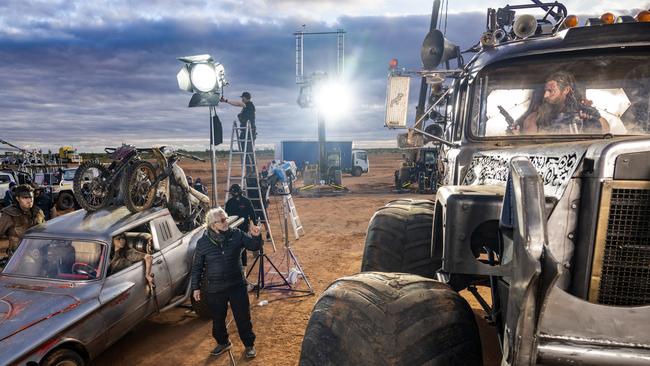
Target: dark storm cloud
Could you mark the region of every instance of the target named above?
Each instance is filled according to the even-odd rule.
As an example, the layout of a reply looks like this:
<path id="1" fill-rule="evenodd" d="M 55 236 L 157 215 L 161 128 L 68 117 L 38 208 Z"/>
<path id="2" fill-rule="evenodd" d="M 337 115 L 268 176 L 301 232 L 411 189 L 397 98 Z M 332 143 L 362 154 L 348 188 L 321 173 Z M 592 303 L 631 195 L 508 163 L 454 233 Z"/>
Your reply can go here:
<path id="1" fill-rule="evenodd" d="M 0 118 L 1 138 L 32 147 L 55 147 L 62 144 L 73 144 L 85 150 L 99 150 L 105 146 L 125 142 L 141 144 L 173 144 L 197 148 L 206 147 L 207 112 L 206 108 L 186 108 L 190 95 L 177 89 L 175 75 L 181 64 L 175 57 L 208 52 L 225 66 L 230 84 L 226 91 L 227 98 L 235 98 L 244 90 L 251 91 L 258 110 L 259 143 L 270 144 L 280 140 L 316 137 L 316 117 L 313 111 L 300 109 L 296 104 L 297 92 L 294 79 L 294 32 L 301 23 L 296 18 L 278 22 L 216 23 L 199 20 L 191 22 L 161 19 L 111 23 L 106 22 L 74 27 L 46 22 L 32 22 L 32 37 L 12 36 L 9 31 L 0 33 Z M 429 15 L 399 17 L 342 17 L 335 26 L 311 23 L 308 30 L 334 30 L 341 27 L 346 29 L 347 69 L 358 88 L 352 99 L 353 108 L 344 122 L 328 126 L 328 137 L 360 140 L 393 139 L 395 134 L 382 128 L 387 64 L 391 57 L 398 57 L 402 65 L 415 69 L 419 67 L 419 48 L 428 28 Z M 473 43 L 483 27 L 483 14 L 464 14 L 462 20 L 450 15 L 448 31 L 460 45 Z M 323 62 L 335 60 L 335 39 L 306 39 L 305 72 L 327 67 Z M 219 108 L 227 139 L 238 108 L 225 106 Z M 471 28 L 466 27 L 468 17 L 475 20 Z"/>

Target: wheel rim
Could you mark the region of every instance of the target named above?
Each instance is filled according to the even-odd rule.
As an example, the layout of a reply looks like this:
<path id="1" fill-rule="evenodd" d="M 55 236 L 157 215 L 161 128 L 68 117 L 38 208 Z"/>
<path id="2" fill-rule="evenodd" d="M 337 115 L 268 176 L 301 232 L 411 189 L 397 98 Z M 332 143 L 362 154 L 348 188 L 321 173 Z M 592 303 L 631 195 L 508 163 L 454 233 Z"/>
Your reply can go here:
<path id="1" fill-rule="evenodd" d="M 146 165 L 139 165 L 130 178 L 129 191 L 128 193 L 131 201 L 136 208 L 142 208 L 148 206 L 154 198 L 155 191 L 152 186 L 156 176 L 154 171 L 151 166 Z"/>
<path id="2" fill-rule="evenodd" d="M 77 366 L 79 365 L 75 362 L 70 360 L 63 360 L 56 363 L 55 366 Z"/>
<path id="3" fill-rule="evenodd" d="M 101 207 L 102 204 L 107 195 L 107 191 L 105 183 L 104 184 L 105 179 L 102 175 L 102 171 L 97 167 L 89 167 L 82 175 L 83 182 L 81 186 L 81 192 L 83 198 L 89 206 L 96 208 Z"/>
<path id="4" fill-rule="evenodd" d="M 73 201 L 71 197 L 67 195 L 62 198 L 61 203 L 64 207 L 70 207 L 73 205 Z"/>

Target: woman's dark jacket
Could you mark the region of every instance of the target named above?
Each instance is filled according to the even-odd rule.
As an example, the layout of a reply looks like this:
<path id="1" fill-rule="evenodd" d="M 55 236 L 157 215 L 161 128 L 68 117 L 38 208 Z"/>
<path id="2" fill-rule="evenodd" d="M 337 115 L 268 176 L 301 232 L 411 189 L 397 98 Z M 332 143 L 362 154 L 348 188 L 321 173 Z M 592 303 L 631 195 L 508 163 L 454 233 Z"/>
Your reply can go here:
<path id="1" fill-rule="evenodd" d="M 192 290 L 200 289 L 209 293 L 220 292 L 237 285 L 242 285 L 246 284 L 241 258 L 241 254 L 244 248 L 252 251 L 259 250 L 262 244 L 261 236 L 254 237 L 237 229 L 230 229 L 225 232 L 216 233 L 210 229 L 206 229 L 205 233 L 198 241 L 192 266 L 191 281 Z M 202 281 L 207 281 L 202 287 Z"/>

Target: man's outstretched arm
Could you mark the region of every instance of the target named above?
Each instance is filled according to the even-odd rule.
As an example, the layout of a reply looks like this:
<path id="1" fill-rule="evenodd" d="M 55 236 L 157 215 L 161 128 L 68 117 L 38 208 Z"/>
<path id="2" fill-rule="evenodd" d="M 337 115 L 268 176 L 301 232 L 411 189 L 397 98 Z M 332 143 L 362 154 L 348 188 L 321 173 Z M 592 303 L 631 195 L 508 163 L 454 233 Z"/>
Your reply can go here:
<path id="1" fill-rule="evenodd" d="M 221 97 L 221 102 L 224 102 L 233 106 L 241 107 L 245 107 L 245 105 L 243 102 L 236 100 L 231 101 L 225 98 Z"/>

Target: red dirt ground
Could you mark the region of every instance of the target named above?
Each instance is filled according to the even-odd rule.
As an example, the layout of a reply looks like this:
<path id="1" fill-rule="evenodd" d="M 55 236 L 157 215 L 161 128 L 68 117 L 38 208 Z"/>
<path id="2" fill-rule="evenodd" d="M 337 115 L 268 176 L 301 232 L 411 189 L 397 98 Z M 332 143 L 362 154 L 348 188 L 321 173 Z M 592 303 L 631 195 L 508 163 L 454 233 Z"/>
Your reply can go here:
<path id="1" fill-rule="evenodd" d="M 259 355 L 253 360 L 246 360 L 234 323 L 229 325 L 234 354 L 237 363 L 251 365 L 298 365 L 302 339 L 312 309 L 318 297 L 332 281 L 340 277 L 357 273 L 360 268 L 367 226 L 375 210 L 394 198 L 433 198 L 429 196 L 413 194 L 397 195 L 391 192 L 393 184 L 393 173 L 399 164 L 400 154 L 370 154 L 370 173 L 357 178 L 344 175 L 344 184 L 351 190 L 345 196 L 313 198 L 295 197 L 294 201 L 306 232 L 305 236 L 296 241 L 290 234 L 290 243 L 315 291 L 313 296 L 290 298 L 291 294 L 263 291 L 258 299 L 251 293 L 253 326 L 257 336 L 256 347 Z M 102 354 L 92 363 L 99 366 L 118 365 L 230 365 L 227 355 L 215 357 L 209 355 L 209 351 L 216 345 L 211 335 L 211 322 L 198 317 L 184 308 L 178 308 L 163 314 L 154 316 L 144 322 Z M 485 365 L 499 365 L 500 356 L 493 330 L 482 320 L 483 312 L 478 304 L 471 296 L 464 294 L 474 309 L 485 339 L 490 339 L 484 346 Z M 269 243 L 265 247 L 273 262 L 282 271 L 286 271 L 286 259 L 280 231 L 278 209 L 272 202 L 269 213 L 278 252 L 274 253 Z M 209 183 L 209 163 L 184 162 L 180 165 L 195 178 L 200 176 L 205 183 Z M 222 158 L 218 165 L 219 177 L 219 201 L 223 200 L 226 187 L 226 160 Z M 261 300 L 268 300 L 269 304 L 265 306 L 255 305 Z M 260 157 L 261 162 L 269 161 L 271 157 Z M 278 276 L 271 276 L 271 282 L 277 282 Z"/>

